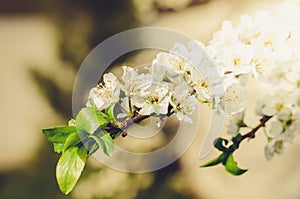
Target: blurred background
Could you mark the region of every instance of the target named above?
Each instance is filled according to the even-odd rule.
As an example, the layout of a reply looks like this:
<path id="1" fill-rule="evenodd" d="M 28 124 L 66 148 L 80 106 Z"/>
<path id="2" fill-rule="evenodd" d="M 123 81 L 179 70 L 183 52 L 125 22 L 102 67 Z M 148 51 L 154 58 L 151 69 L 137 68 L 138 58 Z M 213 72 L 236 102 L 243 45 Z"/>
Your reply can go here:
<path id="1" fill-rule="evenodd" d="M 12 0 L 8 1 L 0 1 L 0 101 L 1 105 L 0 118 L 0 198 L 7 199 L 61 199 L 65 198 L 84 199 L 129 199 L 133 198 L 142 199 L 154 198 L 173 199 L 235 199 L 246 198 L 300 199 L 300 157 L 298 151 L 300 143 L 298 138 L 293 145 L 288 146 L 284 154 L 269 162 L 265 160 L 263 152 L 265 137 L 259 134 L 256 139 L 242 146 L 237 155 L 240 166 L 251 168 L 248 173 L 239 177 L 233 177 L 226 173 L 222 167 L 199 169 L 200 164 L 215 156 L 217 152 L 213 152 L 204 160 L 198 160 L 198 152 L 209 122 L 211 111 L 206 107 L 200 107 L 200 119 L 198 134 L 193 144 L 185 154 L 177 161 L 165 168 L 155 172 L 143 174 L 128 174 L 109 169 L 91 158 L 77 186 L 70 195 L 64 196 L 58 189 L 55 178 L 55 166 L 59 156 L 53 152 L 51 144 L 42 136 L 41 128 L 50 126 L 63 125 L 72 116 L 71 105 L 71 97 L 73 82 L 79 66 L 90 50 L 102 41 L 112 35 L 131 28 L 147 26 L 170 28 L 207 44 L 223 21 L 227 19 L 237 22 L 242 14 L 251 14 L 262 9 L 270 9 L 282 1 L 276 0 L 92 0 L 87 1 L 81 0 L 46 1 L 30 0 L 25 1 Z M 253 102 L 258 90 L 249 88 L 248 102 L 249 110 L 253 110 Z M 255 125 L 258 118 L 247 118 Z"/>

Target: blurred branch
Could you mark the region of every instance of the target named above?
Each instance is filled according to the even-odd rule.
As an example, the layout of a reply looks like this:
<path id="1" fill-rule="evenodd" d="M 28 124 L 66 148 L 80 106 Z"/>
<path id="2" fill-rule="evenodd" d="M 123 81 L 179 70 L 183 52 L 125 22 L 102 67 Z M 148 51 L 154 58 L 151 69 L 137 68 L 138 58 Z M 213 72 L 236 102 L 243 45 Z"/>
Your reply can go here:
<path id="1" fill-rule="evenodd" d="M 30 74 L 32 78 L 36 83 L 44 96 L 45 100 L 49 102 L 49 103 L 62 117 L 66 118 L 70 118 L 72 114 L 71 106 L 72 104 L 71 95 L 71 91 L 65 91 L 59 87 L 55 81 L 50 77 L 43 74 L 37 70 L 33 69 L 32 69 L 30 73 Z"/>

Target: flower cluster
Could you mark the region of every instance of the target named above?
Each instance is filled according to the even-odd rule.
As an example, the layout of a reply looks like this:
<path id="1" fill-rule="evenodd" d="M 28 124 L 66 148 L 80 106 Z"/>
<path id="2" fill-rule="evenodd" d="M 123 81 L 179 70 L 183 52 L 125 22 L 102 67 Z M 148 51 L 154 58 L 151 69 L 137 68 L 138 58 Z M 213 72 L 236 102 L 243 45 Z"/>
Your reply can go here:
<path id="1" fill-rule="evenodd" d="M 275 12 L 267 11 L 263 11 L 258 13 L 253 17 L 246 15 L 241 17 L 241 21 L 239 25 L 233 28 L 232 22 L 228 21 L 223 22 L 222 29 L 214 34 L 214 38 L 207 47 L 210 54 L 216 62 L 218 67 L 226 76 L 226 80 L 244 82 L 242 77 L 250 75 L 256 78 L 267 77 L 266 81 L 268 82 L 279 83 L 278 78 L 281 78 L 280 73 L 290 72 L 290 70 L 300 57 L 297 51 L 299 47 L 296 44 L 300 42 L 299 31 L 300 24 L 299 21 L 300 18 L 299 13 L 300 8 L 298 4 L 293 5 L 292 2 L 281 4 Z M 276 69 L 281 68 L 282 70 Z"/>
<path id="2" fill-rule="evenodd" d="M 299 111 L 300 105 L 299 101 L 300 83 L 300 53 L 300 2 L 297 0 L 290 0 L 280 4 L 274 11 L 263 11 L 256 14 L 253 17 L 248 15 L 242 16 L 239 25 L 233 27 L 232 22 L 228 21 L 223 22 L 221 30 L 216 32 L 213 39 L 207 47 L 207 50 L 221 72 L 223 76 L 223 80 L 226 87 L 230 87 L 237 84 L 242 87 L 241 90 L 245 90 L 245 86 L 249 77 L 257 80 L 268 92 L 265 97 L 257 102 L 256 113 L 260 116 L 273 116 L 271 126 L 265 129 L 268 140 L 265 150 L 266 158 L 271 159 L 274 154 L 280 154 L 283 148 L 285 142 L 291 142 L 295 135 L 300 133 L 299 126 L 300 115 Z M 234 118 L 232 122 L 229 126 L 229 131 L 232 135 L 239 131 L 240 126 L 236 125 L 240 120 L 241 114 L 238 119 Z"/>
<path id="3" fill-rule="evenodd" d="M 262 99 L 258 101 L 256 113 L 259 115 L 264 115 L 273 116 L 274 120 L 270 124 L 269 130 L 265 132 L 268 139 L 268 143 L 265 149 L 265 154 L 267 159 L 271 159 L 274 154 L 281 154 L 285 142 L 292 142 L 296 134 L 300 134 L 300 90 L 298 89 L 293 90 L 295 91 L 278 90 L 266 96 Z"/>
<path id="4" fill-rule="evenodd" d="M 103 78 L 104 85 L 102 83 L 91 89 L 89 97 L 100 111 L 113 104 L 120 103 L 122 112 L 118 114 L 117 118 L 133 117 L 138 114 L 142 115 L 161 116 L 175 114 L 179 120 L 191 123 L 190 116 L 197 107 L 198 101 L 209 103 L 213 102 L 206 82 L 201 76 L 198 71 L 192 63 L 194 62 L 199 65 L 206 64 L 199 59 L 202 55 L 199 46 L 190 44 L 188 47 L 178 43 L 168 52 L 160 52 L 153 61 L 151 66 L 147 68 L 147 73 L 141 73 L 136 69 L 127 66 L 123 66 L 123 74 L 119 79 L 111 73 L 105 74 Z M 91 106 L 89 101 L 86 106 Z"/>

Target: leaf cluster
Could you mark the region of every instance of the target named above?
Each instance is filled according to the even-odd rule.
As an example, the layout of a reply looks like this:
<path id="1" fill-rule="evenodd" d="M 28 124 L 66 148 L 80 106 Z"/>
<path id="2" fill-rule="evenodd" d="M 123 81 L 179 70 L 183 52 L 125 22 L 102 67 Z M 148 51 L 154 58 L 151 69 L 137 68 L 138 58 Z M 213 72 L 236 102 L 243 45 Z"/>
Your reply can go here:
<path id="1" fill-rule="evenodd" d="M 104 153 L 109 156 L 113 152 L 114 148 L 113 140 L 106 128 L 109 125 L 113 125 L 115 120 L 113 112 L 114 106 L 109 107 L 103 111 L 99 111 L 92 102 L 92 106 L 84 108 L 77 114 L 76 118 L 69 121 L 67 126 L 62 126 L 47 128 L 43 128 L 43 133 L 48 140 L 53 143 L 54 151 L 61 154 L 60 158 L 57 164 L 56 171 L 56 176 L 59 187 L 62 192 L 66 194 L 70 193 L 73 189 L 77 182 L 85 166 L 87 158 L 99 148 L 101 148 Z"/>
<path id="2" fill-rule="evenodd" d="M 238 135 L 232 138 L 233 145 L 227 146 L 229 142 L 228 140 L 221 138 L 217 138 L 214 142 L 214 147 L 218 149 L 218 150 L 222 152 L 219 156 L 204 164 L 199 167 L 209 167 L 221 164 L 225 166 L 226 171 L 235 176 L 242 175 L 248 170 L 239 168 L 233 157 L 233 152 L 238 148 L 239 144 L 242 140 L 242 137 L 239 133 Z"/>

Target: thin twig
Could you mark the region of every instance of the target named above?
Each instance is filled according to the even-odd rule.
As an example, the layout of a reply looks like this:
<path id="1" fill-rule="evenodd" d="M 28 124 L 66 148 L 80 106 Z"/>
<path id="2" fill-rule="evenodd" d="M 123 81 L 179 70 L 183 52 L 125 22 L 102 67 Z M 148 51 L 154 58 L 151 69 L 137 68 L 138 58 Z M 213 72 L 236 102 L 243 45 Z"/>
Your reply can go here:
<path id="1" fill-rule="evenodd" d="M 273 116 L 265 116 L 267 115 L 263 116 L 260 120 L 260 123 L 254 128 L 249 132 L 247 134 L 243 135 L 240 137 L 239 138 L 236 136 L 231 140 L 233 140 L 233 144 L 228 148 L 231 148 L 229 149 L 233 151 L 237 149 L 238 149 L 241 142 L 246 139 L 251 139 L 255 138 L 255 136 L 257 132 L 260 128 L 264 127 L 265 125 Z M 239 134 L 238 136 L 240 136 Z"/>

